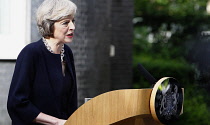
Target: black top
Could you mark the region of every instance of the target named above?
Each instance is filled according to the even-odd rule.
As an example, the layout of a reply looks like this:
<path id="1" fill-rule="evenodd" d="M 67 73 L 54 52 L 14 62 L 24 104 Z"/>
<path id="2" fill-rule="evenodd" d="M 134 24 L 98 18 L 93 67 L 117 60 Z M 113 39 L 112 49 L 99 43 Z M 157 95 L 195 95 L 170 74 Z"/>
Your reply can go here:
<path id="1" fill-rule="evenodd" d="M 65 52 L 66 70 L 66 74 L 64 78 L 62 71 L 62 67 L 61 63 L 60 54 L 53 54 L 47 50 L 42 40 L 40 40 L 26 46 L 20 53 L 17 59 L 15 69 L 10 87 L 7 106 L 9 114 L 12 120 L 12 125 L 31 125 L 35 123 L 31 123 L 38 115 L 41 112 L 51 115 L 58 118 L 67 119 L 77 108 L 77 95 L 76 76 L 74 63 L 73 56 L 71 49 L 66 45 L 64 46 Z"/>
<path id="2" fill-rule="evenodd" d="M 66 65 L 65 70 L 66 68 L 65 72 L 65 76 L 63 78 L 63 85 L 62 83 L 59 87 L 58 85 L 58 89 L 60 89 L 61 93 L 61 98 L 59 98 L 59 101 L 58 101 L 60 105 L 59 106 L 62 114 L 62 118 L 64 119 L 68 119 L 69 115 L 67 111 L 69 111 L 69 107 L 70 108 L 68 105 L 70 101 L 69 102 L 70 91 L 68 91 L 72 89 L 72 79 L 70 73 L 68 69 L 68 65 Z M 64 60 L 66 63 L 65 59 Z"/>

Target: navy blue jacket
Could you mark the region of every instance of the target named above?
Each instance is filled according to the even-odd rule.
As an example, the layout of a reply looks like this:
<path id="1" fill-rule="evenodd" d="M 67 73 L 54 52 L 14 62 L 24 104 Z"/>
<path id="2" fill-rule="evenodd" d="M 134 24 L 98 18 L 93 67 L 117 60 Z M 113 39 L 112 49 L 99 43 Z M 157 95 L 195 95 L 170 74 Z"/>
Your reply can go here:
<path id="1" fill-rule="evenodd" d="M 61 63 L 60 54 L 53 54 L 48 51 L 45 46 L 42 40 L 38 41 L 30 44 L 23 48 L 18 57 L 16 63 L 15 69 L 12 80 L 9 92 L 7 106 L 8 112 L 12 120 L 12 125 L 33 125 L 32 121 L 37 117 L 40 112 L 42 112 L 52 116 L 60 118 L 65 118 L 60 110 L 58 101 L 61 97 L 60 91 L 56 89 L 59 84 L 62 84 L 63 77 L 62 72 L 62 68 Z M 65 57 L 68 69 L 70 73 L 72 79 L 70 83 L 72 84 L 70 89 L 69 100 L 69 107 L 67 112 L 69 117 L 77 108 L 77 93 L 76 76 L 74 63 L 73 56 L 71 49 L 66 45 L 64 46 L 65 52 Z"/>

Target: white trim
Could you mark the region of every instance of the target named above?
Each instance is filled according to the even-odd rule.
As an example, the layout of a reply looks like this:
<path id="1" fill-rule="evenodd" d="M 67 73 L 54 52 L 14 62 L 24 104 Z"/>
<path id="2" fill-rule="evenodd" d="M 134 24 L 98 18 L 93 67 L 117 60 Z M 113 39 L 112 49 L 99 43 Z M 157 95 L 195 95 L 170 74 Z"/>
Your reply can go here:
<path id="1" fill-rule="evenodd" d="M 31 41 L 31 0 L 25 0 L 27 1 L 26 5 L 27 3 L 26 7 L 27 7 L 26 13 L 27 11 L 26 16 L 26 32 L 27 30 L 26 35 L 26 44 L 30 43 Z"/>
<path id="2" fill-rule="evenodd" d="M 5 13 L 5 15 L 3 15 L 3 17 L 8 16 L 10 16 L 9 25 L 9 32 L 5 34 L 0 34 L 0 59 L 16 59 L 19 53 L 25 45 L 29 43 L 30 39 L 30 11 L 31 13 L 30 6 L 30 0 L 10 0 L 10 6 L 9 4 L 10 13 Z"/>

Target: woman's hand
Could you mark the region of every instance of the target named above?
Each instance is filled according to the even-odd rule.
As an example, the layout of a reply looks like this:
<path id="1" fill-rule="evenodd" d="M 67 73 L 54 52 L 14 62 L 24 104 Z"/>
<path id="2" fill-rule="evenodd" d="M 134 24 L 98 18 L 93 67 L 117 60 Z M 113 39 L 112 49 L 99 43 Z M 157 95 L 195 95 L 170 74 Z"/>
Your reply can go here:
<path id="1" fill-rule="evenodd" d="M 57 124 L 55 125 L 64 125 L 66 121 L 67 120 L 59 119 Z"/>
<path id="2" fill-rule="evenodd" d="M 59 119 L 58 118 L 42 113 L 40 113 L 34 120 L 34 122 L 39 123 L 46 125 L 64 125 L 66 121 L 67 120 Z"/>

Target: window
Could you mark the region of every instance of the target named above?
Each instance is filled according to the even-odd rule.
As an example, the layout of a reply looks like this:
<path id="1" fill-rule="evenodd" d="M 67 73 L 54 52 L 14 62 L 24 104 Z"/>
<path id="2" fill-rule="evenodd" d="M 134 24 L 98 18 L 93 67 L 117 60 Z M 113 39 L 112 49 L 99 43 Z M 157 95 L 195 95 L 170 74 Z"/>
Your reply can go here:
<path id="1" fill-rule="evenodd" d="M 30 6 L 30 0 L 0 0 L 0 59 L 15 59 L 18 57 L 17 56 L 24 46 L 29 43 L 30 39 L 30 11 L 31 13 Z"/>

